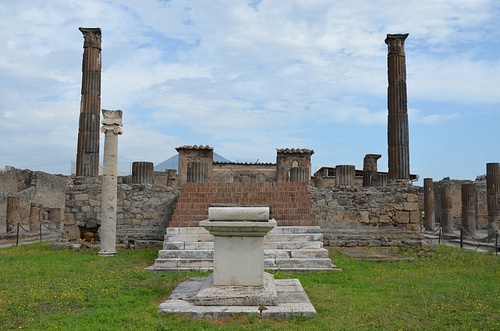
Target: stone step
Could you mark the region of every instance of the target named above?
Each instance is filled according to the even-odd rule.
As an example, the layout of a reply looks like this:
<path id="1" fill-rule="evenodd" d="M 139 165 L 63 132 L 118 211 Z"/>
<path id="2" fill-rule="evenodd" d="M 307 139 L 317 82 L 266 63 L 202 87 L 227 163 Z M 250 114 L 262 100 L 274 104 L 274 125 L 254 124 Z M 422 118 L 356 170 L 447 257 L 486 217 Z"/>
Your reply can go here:
<path id="1" fill-rule="evenodd" d="M 271 234 L 289 234 L 308 233 L 321 233 L 321 228 L 318 226 L 279 226 L 274 228 L 268 233 Z"/>
<path id="2" fill-rule="evenodd" d="M 289 250 L 283 249 L 264 249 L 264 259 L 277 258 L 304 258 L 311 259 L 324 258 L 328 258 L 329 254 L 327 249 L 293 249 Z"/>
<path id="3" fill-rule="evenodd" d="M 160 250 L 158 257 L 167 259 L 171 258 L 190 259 L 199 259 L 204 260 L 213 259 L 213 255 L 214 253 L 213 249 L 211 250 Z"/>
<path id="4" fill-rule="evenodd" d="M 265 236 L 265 241 L 268 242 L 299 242 L 318 241 L 322 241 L 324 236 L 320 233 L 309 233 L 287 234 L 274 234 L 270 233 Z"/>
<path id="5" fill-rule="evenodd" d="M 194 271 L 203 270 L 211 270 L 213 267 L 213 259 L 194 259 L 172 258 L 157 258 L 154 265 L 148 269 L 156 271 L 160 271 L 177 270 L 181 269 Z"/>
<path id="6" fill-rule="evenodd" d="M 267 249 L 318 249 L 323 248 L 323 242 L 321 241 L 302 241 L 298 242 L 264 242 L 264 248 Z"/>

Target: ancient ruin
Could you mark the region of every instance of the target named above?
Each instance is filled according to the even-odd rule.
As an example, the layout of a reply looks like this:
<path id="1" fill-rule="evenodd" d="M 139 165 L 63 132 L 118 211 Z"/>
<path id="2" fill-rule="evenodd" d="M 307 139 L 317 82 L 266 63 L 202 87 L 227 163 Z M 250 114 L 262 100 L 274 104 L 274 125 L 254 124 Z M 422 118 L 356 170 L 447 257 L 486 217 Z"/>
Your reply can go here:
<path id="1" fill-rule="evenodd" d="M 264 268 L 290 271 L 339 270 L 328 257 L 327 247 L 370 245 L 374 246 L 409 245 L 420 247 L 430 244 L 420 228 L 422 222 L 428 234 L 441 229 L 449 237 L 454 237 L 462 227 L 472 238 L 487 232 L 491 241 L 499 231 L 499 163 L 487 163 L 486 175 L 474 181 L 424 179 L 424 188 L 411 185 L 419 177 L 409 171 L 409 145 L 404 42 L 409 34 L 389 34 L 385 41 L 388 46 L 388 172 L 378 171 L 377 162 L 383 154 L 367 153 L 363 160 L 363 170 L 348 164 L 323 166 L 311 176 L 313 150 L 304 148 L 277 148 L 275 163 L 214 161 L 214 147 L 203 145 L 178 146 L 178 169 L 155 172 L 151 162 L 141 160 L 133 163 L 131 176 L 116 176 L 116 139 L 121 130 L 121 117 L 106 117 L 113 112 L 104 111 L 105 151 L 103 175 L 99 176 L 99 140 L 101 45 L 101 30 L 97 28 L 79 28 L 85 38 L 82 71 L 82 94 L 79 123 L 76 176 L 53 175 L 8 167 L 0 172 L 0 226 L 3 237 L 9 239 L 18 223 L 28 230 L 25 236 L 37 235 L 43 225 L 59 238 L 70 243 L 84 242 L 91 237 L 95 240 L 89 246 L 100 244 L 102 254 L 114 254 L 117 247 L 160 246 L 158 257 L 150 269 L 157 271 L 186 270 L 211 270 L 214 266 L 214 236 L 198 224 L 208 218 L 209 207 L 215 205 L 250 206 L 270 206 L 270 217 L 278 224 L 264 237 Z"/>

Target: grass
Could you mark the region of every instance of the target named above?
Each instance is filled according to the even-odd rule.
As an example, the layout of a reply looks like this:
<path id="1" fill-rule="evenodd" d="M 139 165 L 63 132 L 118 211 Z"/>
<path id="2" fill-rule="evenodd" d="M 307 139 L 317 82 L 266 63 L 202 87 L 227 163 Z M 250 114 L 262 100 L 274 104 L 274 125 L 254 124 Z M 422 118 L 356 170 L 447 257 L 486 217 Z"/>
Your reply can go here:
<path id="1" fill-rule="evenodd" d="M 254 316 L 245 317 L 239 316 L 214 320 L 189 318 L 157 313 L 157 307 L 179 283 L 188 278 L 207 274 L 195 273 L 152 273 L 143 269 L 152 264 L 157 255 L 157 249 L 120 251 L 116 258 L 97 257 L 97 251 L 74 251 L 67 249 L 54 249 L 44 244 L 0 249 L 0 330 L 271 330 L 500 330 L 500 269 L 498 256 L 442 246 L 432 255 L 415 255 L 412 262 L 375 262 L 351 259 L 338 250 L 330 255 L 335 264 L 343 269 L 342 273 L 288 274 L 276 272 L 276 278 L 299 278 L 318 313 L 315 319 L 299 317 L 290 319 L 267 320 Z"/>

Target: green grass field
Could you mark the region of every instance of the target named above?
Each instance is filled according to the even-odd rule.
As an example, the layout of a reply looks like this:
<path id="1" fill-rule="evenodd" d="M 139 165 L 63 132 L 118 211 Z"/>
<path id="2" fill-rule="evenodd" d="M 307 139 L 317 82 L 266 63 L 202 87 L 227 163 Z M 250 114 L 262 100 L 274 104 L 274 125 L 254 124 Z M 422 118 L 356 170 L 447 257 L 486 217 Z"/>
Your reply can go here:
<path id="1" fill-rule="evenodd" d="M 157 307 L 180 282 L 191 277 L 203 275 L 199 273 L 152 273 L 143 269 L 152 264 L 157 255 L 157 249 L 120 251 L 116 257 L 99 257 L 96 250 L 77 251 L 51 248 L 45 244 L 24 246 L 0 249 L 0 330 L 312 330 L 500 330 L 500 256 L 456 249 L 442 246 L 430 256 L 416 254 L 412 262 L 372 262 L 349 258 L 340 251 L 332 252 L 331 257 L 334 263 L 344 270 L 339 273 L 293 274 L 276 273 L 277 278 L 299 278 L 317 311 L 316 319 L 299 318 L 268 320 L 255 316 L 244 317 L 238 316 L 222 319 L 194 319 L 157 313 Z"/>

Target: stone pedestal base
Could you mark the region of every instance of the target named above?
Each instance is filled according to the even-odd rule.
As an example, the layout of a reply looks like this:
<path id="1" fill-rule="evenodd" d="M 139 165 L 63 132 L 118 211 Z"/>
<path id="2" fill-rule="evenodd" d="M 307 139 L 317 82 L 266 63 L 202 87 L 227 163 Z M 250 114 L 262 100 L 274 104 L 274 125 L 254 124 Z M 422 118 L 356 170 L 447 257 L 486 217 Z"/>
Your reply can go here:
<path id="1" fill-rule="evenodd" d="M 264 286 L 213 286 L 213 275 L 207 278 L 200 290 L 194 299 L 194 304 L 204 306 L 273 306 L 277 305 L 277 295 L 274 277 L 268 273 L 264 273 Z"/>
<path id="2" fill-rule="evenodd" d="M 316 312 L 307 295 L 301 285 L 298 279 L 280 279 L 274 280 L 277 296 L 277 305 L 261 305 L 257 306 L 239 305 L 235 306 L 231 305 L 210 306 L 204 305 L 196 305 L 194 302 L 195 298 L 200 291 L 203 285 L 207 282 L 206 278 L 199 277 L 190 279 L 182 283 L 174 290 L 166 301 L 159 305 L 158 310 L 159 313 L 170 313 L 197 318 L 217 318 L 230 317 L 236 314 L 241 315 L 259 315 L 263 318 L 290 318 L 296 316 L 311 318 L 315 317 Z"/>

